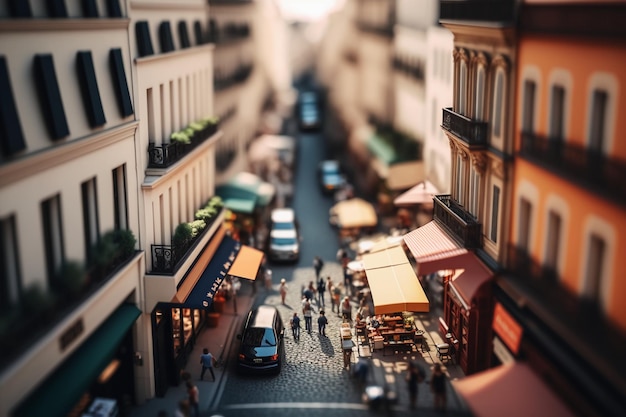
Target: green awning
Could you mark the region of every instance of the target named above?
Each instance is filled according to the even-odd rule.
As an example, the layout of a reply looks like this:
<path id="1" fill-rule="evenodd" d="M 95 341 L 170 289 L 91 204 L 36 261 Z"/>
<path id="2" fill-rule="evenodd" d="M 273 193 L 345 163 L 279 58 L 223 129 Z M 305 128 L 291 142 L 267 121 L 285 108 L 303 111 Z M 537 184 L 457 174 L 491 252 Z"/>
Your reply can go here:
<path id="1" fill-rule="evenodd" d="M 254 212 L 255 204 L 256 199 L 252 200 L 246 199 L 230 198 L 226 198 L 222 197 L 225 207 L 230 210 L 239 213 L 249 214 Z"/>
<path id="2" fill-rule="evenodd" d="M 248 172 L 240 172 L 225 183 L 216 187 L 216 194 L 220 196 L 224 202 L 226 207 L 234 211 L 249 213 L 253 210 L 246 211 L 242 210 L 241 206 L 247 210 L 249 205 L 252 204 L 254 209 L 257 205 L 263 207 L 268 205 L 274 197 L 275 193 L 275 188 L 272 184 L 263 181 L 257 176 Z M 229 208 L 229 200 L 232 200 L 231 205 Z"/>
<path id="3" fill-rule="evenodd" d="M 392 144 L 391 144 L 383 138 L 376 134 L 372 134 L 368 140 L 367 144 L 368 148 L 372 154 L 382 162 L 387 165 L 391 165 L 392 163 L 397 162 L 399 158 Z"/>
<path id="4" fill-rule="evenodd" d="M 134 322 L 140 316 L 141 312 L 134 304 L 123 304 L 64 362 L 27 397 L 12 415 L 27 417 L 39 416 L 54 417 L 62 417 L 67 415 L 92 383 L 110 362 L 127 332 Z"/>

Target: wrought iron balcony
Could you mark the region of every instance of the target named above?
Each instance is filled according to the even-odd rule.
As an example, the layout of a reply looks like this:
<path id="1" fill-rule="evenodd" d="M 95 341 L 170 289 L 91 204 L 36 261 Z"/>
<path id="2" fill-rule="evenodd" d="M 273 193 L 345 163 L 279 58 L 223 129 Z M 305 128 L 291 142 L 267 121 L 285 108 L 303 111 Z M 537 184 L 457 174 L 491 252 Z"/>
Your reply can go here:
<path id="1" fill-rule="evenodd" d="M 482 225 L 468 212 L 459 204 L 452 199 L 450 195 L 436 195 L 433 200 L 434 204 L 433 218 L 448 229 L 459 242 L 466 248 L 478 248 L 482 247 Z"/>
<path id="2" fill-rule="evenodd" d="M 215 74 L 214 81 L 214 90 L 219 91 L 224 90 L 238 84 L 242 83 L 249 77 L 252 72 L 254 67 L 253 64 L 244 64 L 239 66 L 235 69 L 227 74 L 223 74 L 221 71 L 217 70 Z"/>
<path id="3" fill-rule="evenodd" d="M 470 148 L 474 149 L 486 147 L 487 143 L 487 139 L 488 123 L 476 121 L 462 115 L 453 111 L 452 108 L 444 108 L 442 120 L 443 120 L 442 127 L 446 130 L 452 133 L 468 144 Z"/>
<path id="4" fill-rule="evenodd" d="M 489 22 L 496 22 L 513 25 L 517 6 L 517 0 L 467 0 L 463 1 L 453 0 L 440 0 L 440 20 L 474 21 Z"/>
<path id="5" fill-rule="evenodd" d="M 189 144 L 185 144 L 177 142 L 164 143 L 160 145 L 157 145 L 152 142 L 149 143 L 148 150 L 149 161 L 148 162 L 148 168 L 166 168 L 174 164 L 187 155 L 217 132 L 218 125 L 211 125 L 203 130 L 195 133 Z"/>
<path id="6" fill-rule="evenodd" d="M 562 140 L 552 140 L 546 137 L 529 133 L 523 133 L 520 156 L 549 170 L 558 175 L 564 176 L 573 182 L 604 198 L 617 202 L 622 205 L 626 205 L 626 184 L 623 180 L 626 176 L 626 161 L 611 158 L 601 153 L 579 145 L 566 142 Z"/>
<path id="7" fill-rule="evenodd" d="M 175 274 L 188 256 L 207 233 L 212 233 L 210 230 L 215 223 L 223 209 L 222 207 L 217 214 L 211 219 L 210 223 L 207 223 L 203 231 L 199 234 L 186 246 L 182 246 L 176 247 L 173 245 L 151 244 L 152 266 L 150 274 L 158 274 L 171 275 Z"/>

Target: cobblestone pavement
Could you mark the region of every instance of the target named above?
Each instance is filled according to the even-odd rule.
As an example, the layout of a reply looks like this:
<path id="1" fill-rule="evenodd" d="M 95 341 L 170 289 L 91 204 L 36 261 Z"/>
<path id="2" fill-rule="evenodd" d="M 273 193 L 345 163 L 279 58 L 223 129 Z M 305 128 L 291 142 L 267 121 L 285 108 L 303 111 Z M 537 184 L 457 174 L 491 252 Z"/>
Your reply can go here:
<path id="1" fill-rule="evenodd" d="M 254 409 L 254 415 L 291 416 L 301 411 L 306 412 L 307 416 L 348 416 L 372 413 L 386 413 L 382 410 L 370 410 L 362 401 L 362 389 L 348 370 L 343 369 L 343 362 L 339 331 L 342 320 L 336 313 L 332 313 L 327 293 L 325 311 L 329 320 L 325 337 L 317 332 L 318 303 L 314 303 L 313 330 L 309 335 L 303 328 L 298 342 L 294 340 L 288 327 L 289 320 L 295 310 L 301 317 L 301 288 L 315 278 L 312 267 L 300 267 L 294 269 L 291 276 L 286 276 L 289 288 L 285 305 L 281 305 L 276 283 L 271 293 L 261 290 L 257 293 L 255 304 L 269 304 L 276 305 L 287 328 L 285 340 L 286 362 L 280 374 L 276 376 L 253 376 L 241 375 L 236 372 L 236 349 L 232 350 L 229 359 L 228 379 L 224 387 L 219 405 L 212 412 L 217 415 L 231 416 L 248 415 Z M 409 359 L 421 361 L 426 369 L 437 359 L 433 353 L 428 350 L 385 356 L 376 351 L 370 360 L 370 370 L 367 383 L 379 385 L 386 383 L 398 396 L 397 404 L 389 411 L 395 415 L 411 414 L 416 411 L 408 408 L 409 401 L 404 376 Z M 432 409 L 432 396 L 426 383 L 420 385 L 418 407 L 420 415 L 435 413 Z M 447 415 L 469 415 L 450 387 Z M 342 277 L 340 265 L 330 260 L 325 260 L 322 276 L 330 275 L 335 283 Z M 356 362 L 358 358 L 356 349 L 352 356 L 352 362 Z M 353 315 L 356 310 L 356 301 L 352 299 Z M 281 279 L 275 275 L 275 281 Z"/>

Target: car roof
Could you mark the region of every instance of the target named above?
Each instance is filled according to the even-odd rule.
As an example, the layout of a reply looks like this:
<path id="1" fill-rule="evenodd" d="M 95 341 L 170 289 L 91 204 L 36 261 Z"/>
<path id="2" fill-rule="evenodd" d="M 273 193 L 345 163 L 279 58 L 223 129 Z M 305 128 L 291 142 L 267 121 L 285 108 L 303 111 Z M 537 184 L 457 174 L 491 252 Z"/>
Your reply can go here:
<path id="1" fill-rule="evenodd" d="M 295 214 L 293 209 L 289 208 L 278 208 L 273 210 L 272 209 L 271 217 L 272 222 L 295 222 Z"/>
<path id="2" fill-rule="evenodd" d="M 274 306 L 266 305 L 261 305 L 255 310 L 251 319 L 250 327 L 263 328 L 272 328 L 274 323 L 274 317 L 276 314 L 277 310 Z"/>
<path id="3" fill-rule="evenodd" d="M 339 168 L 340 165 L 338 160 L 324 160 L 320 162 L 320 167 L 325 168 Z"/>

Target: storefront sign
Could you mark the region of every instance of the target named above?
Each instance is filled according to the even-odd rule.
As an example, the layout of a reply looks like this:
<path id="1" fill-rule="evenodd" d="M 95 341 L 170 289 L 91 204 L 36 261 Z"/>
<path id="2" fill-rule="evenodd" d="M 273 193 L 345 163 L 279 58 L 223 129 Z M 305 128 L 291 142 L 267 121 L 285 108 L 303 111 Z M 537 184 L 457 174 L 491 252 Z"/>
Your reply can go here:
<path id="1" fill-rule="evenodd" d="M 500 303 L 495 304 L 493 323 L 493 330 L 497 333 L 500 338 L 513 354 L 517 355 L 523 332 L 522 328 Z"/>
<path id="2" fill-rule="evenodd" d="M 206 293 L 206 298 L 201 302 L 206 309 L 211 304 L 214 298 L 217 291 L 227 275 L 240 249 L 241 245 L 237 243 L 234 248 L 231 252 L 227 260 L 222 264 L 220 269 L 217 273 L 217 277 L 213 281 L 213 283 L 209 289 Z"/>
<path id="3" fill-rule="evenodd" d="M 59 342 L 61 351 L 65 350 L 68 346 L 82 334 L 84 330 L 84 326 L 82 318 L 77 319 L 61 336 Z"/>

